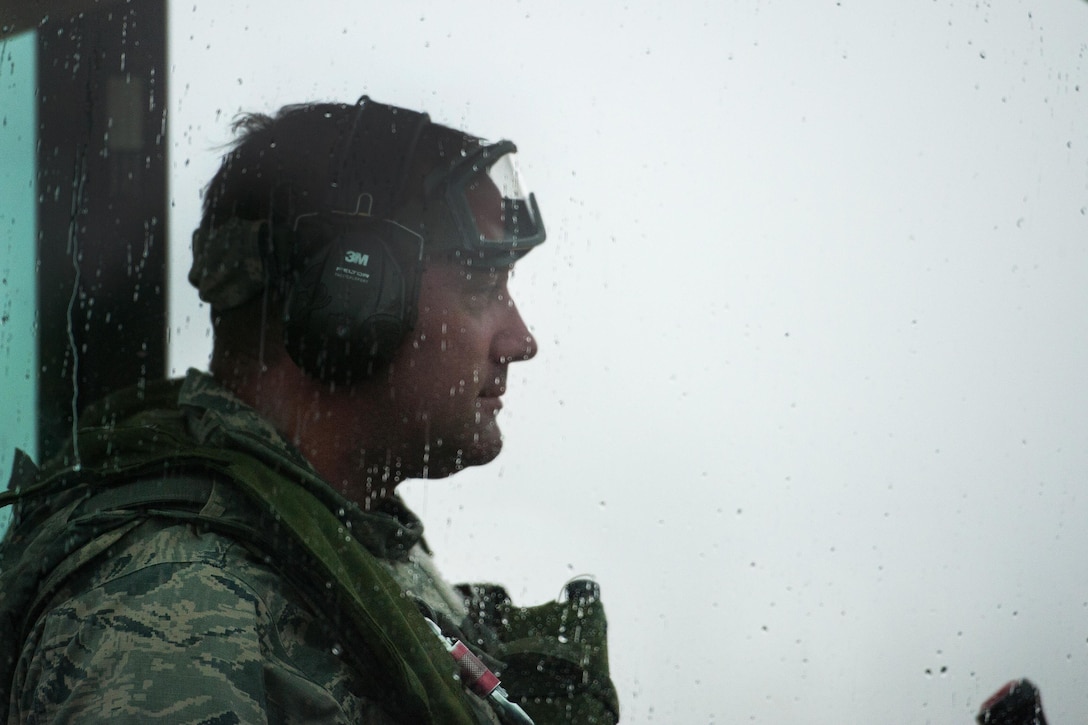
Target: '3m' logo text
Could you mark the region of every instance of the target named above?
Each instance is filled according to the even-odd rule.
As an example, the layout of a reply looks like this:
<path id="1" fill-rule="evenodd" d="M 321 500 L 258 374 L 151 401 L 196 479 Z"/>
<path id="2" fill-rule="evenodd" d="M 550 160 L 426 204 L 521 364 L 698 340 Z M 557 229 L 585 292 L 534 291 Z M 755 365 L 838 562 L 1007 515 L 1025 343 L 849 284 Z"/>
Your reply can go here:
<path id="1" fill-rule="evenodd" d="M 347 263 L 362 266 L 368 266 L 369 255 L 352 250 L 353 251 L 347 251 L 344 260 Z"/>

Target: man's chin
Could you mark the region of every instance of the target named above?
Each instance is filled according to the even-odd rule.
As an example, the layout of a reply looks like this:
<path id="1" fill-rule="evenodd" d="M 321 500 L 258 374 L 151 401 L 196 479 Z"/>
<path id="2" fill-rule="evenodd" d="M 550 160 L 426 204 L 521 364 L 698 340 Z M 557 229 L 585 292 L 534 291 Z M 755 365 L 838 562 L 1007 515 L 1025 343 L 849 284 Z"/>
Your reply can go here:
<path id="1" fill-rule="evenodd" d="M 432 449 L 426 477 L 431 479 L 447 477 L 465 469 L 471 467 L 484 465 L 496 459 L 501 451 L 503 444 L 501 437 L 497 435 L 493 438 L 481 439 L 466 442 L 463 446 L 449 449 L 435 456 L 436 452 Z"/>

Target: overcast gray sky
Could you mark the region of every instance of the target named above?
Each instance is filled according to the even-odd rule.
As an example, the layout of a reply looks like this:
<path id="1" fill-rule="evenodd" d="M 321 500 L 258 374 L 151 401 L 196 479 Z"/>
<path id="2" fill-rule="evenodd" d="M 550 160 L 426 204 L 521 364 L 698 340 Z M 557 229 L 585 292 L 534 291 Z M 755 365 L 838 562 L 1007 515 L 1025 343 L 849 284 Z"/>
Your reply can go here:
<path id="1" fill-rule="evenodd" d="M 205 366 L 210 347 L 207 314 L 184 279 L 200 198 L 237 112 L 321 98 L 353 102 L 359 94 L 430 112 L 435 120 L 519 145 L 527 179 L 538 195 L 551 239 L 518 267 L 513 292 L 542 346 L 537 360 L 514 368 L 502 420 L 508 444 L 497 463 L 445 480 L 403 487 L 426 521 L 441 567 L 454 579 L 501 580 L 524 605 L 553 597 L 569 577 L 588 572 L 600 580 L 610 616 L 612 661 L 626 723 L 970 722 L 980 702 L 1008 679 L 1027 674 L 1040 685 L 1052 723 L 1078 722 L 1088 710 L 1088 488 L 1088 315 L 1088 4 L 1080 0 L 861 2 L 857 1 L 521 2 L 217 2 L 171 4 L 172 367 Z"/>

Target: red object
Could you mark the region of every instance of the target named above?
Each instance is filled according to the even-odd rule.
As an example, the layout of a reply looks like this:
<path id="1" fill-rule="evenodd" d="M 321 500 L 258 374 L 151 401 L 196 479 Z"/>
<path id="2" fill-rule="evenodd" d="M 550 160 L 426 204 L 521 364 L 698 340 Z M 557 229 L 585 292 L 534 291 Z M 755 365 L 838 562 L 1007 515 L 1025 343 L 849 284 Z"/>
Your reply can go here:
<path id="1" fill-rule="evenodd" d="M 1012 692 L 1019 684 L 1019 680 L 1014 680 L 1006 684 L 981 705 L 980 711 L 986 711 L 990 710 L 1000 701 L 1012 693 Z"/>
<path id="2" fill-rule="evenodd" d="M 488 697 L 500 684 L 499 679 L 488 669 L 484 663 L 469 650 L 459 639 L 454 644 L 450 652 L 454 659 L 459 664 L 462 681 L 474 692 L 482 697 Z"/>

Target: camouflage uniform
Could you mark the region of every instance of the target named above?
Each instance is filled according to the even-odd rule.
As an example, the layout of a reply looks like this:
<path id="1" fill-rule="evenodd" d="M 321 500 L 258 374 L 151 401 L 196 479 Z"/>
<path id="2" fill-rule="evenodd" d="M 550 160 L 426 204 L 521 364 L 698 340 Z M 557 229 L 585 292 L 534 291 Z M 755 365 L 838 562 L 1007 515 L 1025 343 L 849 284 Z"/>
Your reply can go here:
<path id="1" fill-rule="evenodd" d="M 0 637 L 25 637 L 13 661 L 8 722 L 101 722 L 158 720 L 173 723 L 322 723 L 501 722 L 488 704 L 459 685 L 453 660 L 421 622 L 420 610 L 474 649 L 493 669 L 504 670 L 504 683 L 538 722 L 614 722 L 618 708 L 607 672 L 603 614 L 593 600 L 588 608 L 554 604 L 531 610 L 514 609 L 500 588 L 453 589 L 438 576 L 422 538 L 422 523 L 395 498 L 379 512 L 363 512 L 320 481 L 304 458 L 265 421 L 206 376 L 191 370 L 185 382 L 135 394 L 140 404 L 109 402 L 91 412 L 99 426 L 80 433 L 79 463 L 52 477 L 47 499 L 22 501 L 0 553 Z M 243 493 L 229 475 L 164 473 L 161 455 L 139 456 L 144 450 L 177 450 L 180 457 L 222 448 L 232 450 L 231 471 L 253 458 L 277 475 L 264 499 Z M 335 542 L 329 553 L 300 536 L 312 514 L 323 513 L 336 531 L 313 530 Z M 563 634 L 568 622 L 595 633 L 575 652 Z M 155 500 L 122 503 L 128 491 L 150 490 Z M 343 561 L 352 562 L 353 581 L 346 585 L 334 573 Z M 286 492 L 305 499 L 275 499 Z"/>

